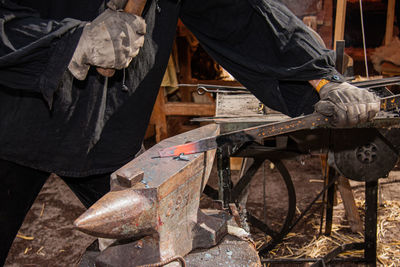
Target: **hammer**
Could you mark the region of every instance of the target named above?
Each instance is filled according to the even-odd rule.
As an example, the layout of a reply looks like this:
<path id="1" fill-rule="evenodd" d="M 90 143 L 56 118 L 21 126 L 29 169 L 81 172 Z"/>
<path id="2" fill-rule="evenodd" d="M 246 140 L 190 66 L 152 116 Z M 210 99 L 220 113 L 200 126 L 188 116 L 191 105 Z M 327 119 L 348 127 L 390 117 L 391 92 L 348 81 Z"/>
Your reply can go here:
<path id="1" fill-rule="evenodd" d="M 135 15 L 141 16 L 147 1 L 148 0 L 128 0 L 125 6 L 124 11 L 125 12 Z M 98 67 L 97 68 L 97 72 L 103 76 L 106 77 L 112 77 L 115 73 L 115 69 L 109 69 Z"/>

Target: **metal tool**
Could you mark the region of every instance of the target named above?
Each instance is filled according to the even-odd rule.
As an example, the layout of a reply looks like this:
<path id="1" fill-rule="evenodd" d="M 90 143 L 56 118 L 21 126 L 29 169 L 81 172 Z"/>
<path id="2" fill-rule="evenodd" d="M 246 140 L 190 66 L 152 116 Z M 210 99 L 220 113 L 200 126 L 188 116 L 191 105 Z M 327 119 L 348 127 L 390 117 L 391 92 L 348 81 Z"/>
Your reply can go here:
<path id="1" fill-rule="evenodd" d="M 292 119 L 280 122 L 258 126 L 228 133 L 222 134 L 218 136 L 205 138 L 201 140 L 167 148 L 160 150 L 159 153 L 159 157 L 175 157 L 183 154 L 185 155 L 202 152 L 215 149 L 225 143 L 234 144 L 252 141 L 258 141 L 270 137 L 306 129 L 311 129 L 323 127 L 330 127 L 330 118 L 329 118 L 317 113 L 312 113 L 314 114 L 299 117 Z M 386 111 L 395 110 L 400 107 L 400 95 L 395 95 L 384 98 L 381 98 L 381 110 Z"/>
<path id="2" fill-rule="evenodd" d="M 250 93 L 245 87 L 239 86 L 231 86 L 221 85 L 201 84 L 178 84 L 179 87 L 197 87 L 197 92 L 200 96 L 206 93 L 229 93 L 233 94 L 236 93 L 241 93 L 250 94 Z"/>

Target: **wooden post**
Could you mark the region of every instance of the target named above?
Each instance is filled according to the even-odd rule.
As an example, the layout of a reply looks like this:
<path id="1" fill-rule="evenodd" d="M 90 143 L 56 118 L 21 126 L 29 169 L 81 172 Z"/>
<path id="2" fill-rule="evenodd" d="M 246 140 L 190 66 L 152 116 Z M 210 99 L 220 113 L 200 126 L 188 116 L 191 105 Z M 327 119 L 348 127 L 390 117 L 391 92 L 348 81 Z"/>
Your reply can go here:
<path id="1" fill-rule="evenodd" d="M 334 42 L 334 50 L 336 50 L 336 41 L 345 39 L 344 38 L 345 23 L 346 13 L 346 8 L 347 4 L 346 0 L 337 0 L 336 15 L 335 25 Z"/>
<path id="2" fill-rule="evenodd" d="M 168 137 L 167 120 L 166 121 L 165 108 L 165 100 L 164 87 L 161 87 L 158 94 L 153 110 L 151 121 L 154 123 L 156 135 L 155 138 L 157 143 L 164 139 Z"/>
<path id="3" fill-rule="evenodd" d="M 384 44 L 386 45 L 390 43 L 392 41 L 393 35 L 393 28 L 395 13 L 395 0 L 388 0 L 387 12 L 386 29 Z"/>
<path id="4" fill-rule="evenodd" d="M 337 182 L 337 186 L 341 195 L 345 211 L 346 218 L 348 219 L 352 232 L 356 233 L 361 232 L 363 228 L 362 224 L 354 198 L 354 196 L 348 179 L 339 175 Z M 323 175 L 332 175 L 330 171 L 329 172 L 330 167 L 326 165 L 327 163 L 327 157 L 324 155 L 320 155 L 322 171 Z M 325 230 L 329 234 L 331 225 L 327 224 Z M 331 215 L 332 209 L 327 209 L 327 218 Z M 335 193 L 330 193 L 333 194 L 335 197 Z M 331 201 L 332 203 L 332 198 Z"/>
<path id="5" fill-rule="evenodd" d="M 356 233 L 358 232 L 362 232 L 363 228 L 362 222 L 359 215 L 357 207 L 355 202 L 353 193 L 348 179 L 344 177 L 340 176 L 338 179 L 338 188 L 342 198 L 346 216 L 349 222 L 352 232 Z"/>

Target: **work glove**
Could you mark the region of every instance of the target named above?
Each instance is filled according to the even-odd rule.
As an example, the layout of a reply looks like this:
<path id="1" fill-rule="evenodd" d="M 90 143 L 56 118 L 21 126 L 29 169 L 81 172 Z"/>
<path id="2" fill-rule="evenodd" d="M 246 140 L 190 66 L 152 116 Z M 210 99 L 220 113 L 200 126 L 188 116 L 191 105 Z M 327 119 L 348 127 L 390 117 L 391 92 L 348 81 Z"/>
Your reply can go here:
<path id="1" fill-rule="evenodd" d="M 341 83 L 329 82 L 321 88 L 319 92 L 321 100 L 315 105 L 315 110 L 319 113 L 332 118 L 331 125 L 338 127 L 349 127 L 354 125 L 372 120 L 379 111 L 380 109 L 380 100 L 376 95 L 364 89 L 358 88 L 346 82 Z"/>
<path id="2" fill-rule="evenodd" d="M 146 31 L 146 25 L 144 19 L 138 16 L 115 10 L 107 9 L 93 21 L 87 24 L 84 28 L 76 49 L 70 62 L 68 68 L 75 78 L 81 80 L 85 79 L 91 65 L 98 67 L 112 69 L 119 69 L 126 68 L 134 57 L 137 55 L 144 42 L 144 35 Z"/>

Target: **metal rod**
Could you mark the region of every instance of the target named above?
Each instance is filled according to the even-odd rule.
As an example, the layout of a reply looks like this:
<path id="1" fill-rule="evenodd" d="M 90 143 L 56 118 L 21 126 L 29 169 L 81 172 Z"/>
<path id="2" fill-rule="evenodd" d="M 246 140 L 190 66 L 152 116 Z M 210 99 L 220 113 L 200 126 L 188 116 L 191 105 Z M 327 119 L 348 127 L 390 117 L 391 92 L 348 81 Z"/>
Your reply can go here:
<path id="1" fill-rule="evenodd" d="M 363 13 L 362 0 L 359 0 L 360 7 L 361 23 L 362 33 L 363 41 L 364 55 L 365 65 L 366 73 L 366 77 L 369 78 L 368 66 L 367 59 L 367 55 L 366 44 L 365 37 L 364 22 Z"/>
<path id="2" fill-rule="evenodd" d="M 320 258 L 278 258 L 276 259 L 261 259 L 261 262 L 267 264 L 276 263 L 281 264 L 285 263 L 296 264 L 316 262 L 320 260 Z M 336 258 L 330 261 L 330 263 L 364 263 L 366 259 L 361 258 L 349 257 L 347 258 Z"/>
<path id="3" fill-rule="evenodd" d="M 336 68 L 339 73 L 344 74 L 345 70 L 344 63 L 344 59 L 345 41 L 343 40 L 340 40 L 336 41 Z"/>
<path id="4" fill-rule="evenodd" d="M 377 213 L 378 205 L 377 201 L 378 191 L 378 181 L 365 182 L 365 197 L 366 201 L 365 216 L 365 245 L 364 256 L 366 260 L 369 264 L 369 266 L 376 266 L 376 262 L 377 254 L 376 250 L 377 248 Z"/>
<path id="5" fill-rule="evenodd" d="M 264 161 L 262 166 L 263 176 L 263 215 L 264 223 L 267 223 L 267 219 L 266 204 L 266 184 L 265 167 L 265 161 Z"/>
<path id="6" fill-rule="evenodd" d="M 332 230 L 333 216 L 333 211 L 334 199 L 336 190 L 335 187 L 335 183 L 334 183 L 328 188 L 327 193 L 326 213 L 325 220 L 325 235 L 327 236 L 331 235 Z M 327 180 L 327 184 L 330 184 L 332 180 L 336 180 L 337 174 L 335 169 L 331 167 L 329 167 L 328 175 Z"/>
<path id="7" fill-rule="evenodd" d="M 217 153 L 216 151 L 217 157 L 218 174 L 219 186 L 219 200 L 223 201 L 223 203 L 224 207 L 228 207 L 228 206 L 231 201 L 231 194 L 232 186 L 230 166 L 230 157 L 229 150 L 228 146 L 217 147 Z"/>

